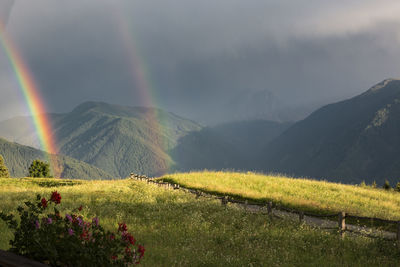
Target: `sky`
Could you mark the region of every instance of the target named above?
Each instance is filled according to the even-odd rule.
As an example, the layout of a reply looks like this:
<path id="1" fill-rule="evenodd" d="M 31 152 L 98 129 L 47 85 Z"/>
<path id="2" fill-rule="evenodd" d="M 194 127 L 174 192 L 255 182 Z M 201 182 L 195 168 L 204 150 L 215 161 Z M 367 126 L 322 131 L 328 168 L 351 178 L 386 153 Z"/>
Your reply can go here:
<path id="1" fill-rule="evenodd" d="M 7 22 L 7 30 L 31 70 L 49 112 L 68 112 L 84 101 L 103 101 L 116 104 L 133 106 L 138 105 L 155 106 L 209 125 L 228 120 L 259 118 L 286 120 L 299 119 L 317 107 L 357 95 L 386 78 L 400 77 L 400 2 L 396 0 L 339 0 L 335 1 L 315 0 L 168 0 L 73 0 L 65 1 L 43 0 L 28 1 L 18 0 L 0 0 L 0 19 Z M 29 113 L 9 63 L 0 48 L 0 120 Z"/>

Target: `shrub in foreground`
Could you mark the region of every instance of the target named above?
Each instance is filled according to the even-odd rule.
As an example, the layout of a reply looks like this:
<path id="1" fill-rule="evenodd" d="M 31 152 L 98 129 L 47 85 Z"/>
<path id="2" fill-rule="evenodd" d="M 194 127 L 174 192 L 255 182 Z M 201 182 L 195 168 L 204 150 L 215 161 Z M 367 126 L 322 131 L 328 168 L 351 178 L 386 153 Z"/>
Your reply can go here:
<path id="1" fill-rule="evenodd" d="M 55 190 L 48 199 L 38 195 L 35 204 L 29 201 L 24 203 L 25 207 L 19 206 L 17 209 L 20 220 L 16 220 L 13 215 L 6 215 L 0 211 L 0 216 L 14 232 L 14 238 L 10 242 L 11 247 L 10 251 L 23 256 L 55 266 L 127 266 L 140 263 L 145 251 L 144 247 L 138 244 L 135 239 L 129 232 L 125 223 L 119 224 L 117 233 L 106 231 L 101 226 L 97 217 L 93 218 L 89 221 L 85 221 L 83 216 L 73 213 L 62 216 L 56 206 L 61 203 L 61 195 Z M 83 209 L 80 207 L 75 210 L 77 213 Z M 49 208 L 54 205 L 53 209 Z"/>

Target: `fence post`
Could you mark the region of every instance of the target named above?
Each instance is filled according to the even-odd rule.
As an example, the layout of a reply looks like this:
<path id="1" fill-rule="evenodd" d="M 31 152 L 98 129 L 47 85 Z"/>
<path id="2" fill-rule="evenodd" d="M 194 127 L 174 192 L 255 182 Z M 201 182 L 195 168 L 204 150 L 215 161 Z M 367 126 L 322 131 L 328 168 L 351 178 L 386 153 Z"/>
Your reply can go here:
<path id="1" fill-rule="evenodd" d="M 397 242 L 400 247 L 400 221 L 398 221 L 397 226 Z"/>
<path id="2" fill-rule="evenodd" d="M 221 204 L 224 206 L 226 206 L 228 202 L 227 197 L 225 196 L 221 198 Z"/>
<path id="3" fill-rule="evenodd" d="M 301 224 L 304 220 L 304 213 L 305 212 L 301 211 L 299 213 L 299 221 Z"/>
<path id="4" fill-rule="evenodd" d="M 267 211 L 269 215 L 272 215 L 272 203 L 270 200 L 267 204 Z"/>
<path id="5" fill-rule="evenodd" d="M 341 237 L 344 237 L 344 233 L 346 228 L 345 221 L 346 214 L 345 212 L 341 212 L 340 211 L 339 216 L 338 224 Z"/>

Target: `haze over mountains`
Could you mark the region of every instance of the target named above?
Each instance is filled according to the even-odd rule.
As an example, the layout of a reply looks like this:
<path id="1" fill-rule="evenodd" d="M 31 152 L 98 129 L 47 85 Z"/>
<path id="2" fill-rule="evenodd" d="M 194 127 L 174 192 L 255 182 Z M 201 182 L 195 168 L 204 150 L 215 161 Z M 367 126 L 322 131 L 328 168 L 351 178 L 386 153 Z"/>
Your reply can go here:
<path id="1" fill-rule="evenodd" d="M 115 177 L 126 177 L 131 172 L 141 173 L 153 176 L 167 172 L 206 169 L 216 169 L 256 170 L 264 172 L 279 172 L 296 176 L 304 176 L 348 183 L 371 182 L 375 180 L 381 185 L 387 178 L 392 184 L 400 178 L 400 140 L 400 80 L 387 79 L 360 95 L 347 100 L 327 105 L 319 109 L 303 120 L 293 123 L 284 123 L 262 120 L 246 120 L 205 127 L 197 123 L 162 110 L 152 108 L 119 106 L 100 102 L 87 102 L 80 105 L 71 112 L 64 114 L 50 114 L 56 139 L 61 153 L 85 162 L 105 171 Z M 28 118 L 18 117 L 0 123 L 0 135 L 10 140 L 33 146 L 37 145 Z"/>

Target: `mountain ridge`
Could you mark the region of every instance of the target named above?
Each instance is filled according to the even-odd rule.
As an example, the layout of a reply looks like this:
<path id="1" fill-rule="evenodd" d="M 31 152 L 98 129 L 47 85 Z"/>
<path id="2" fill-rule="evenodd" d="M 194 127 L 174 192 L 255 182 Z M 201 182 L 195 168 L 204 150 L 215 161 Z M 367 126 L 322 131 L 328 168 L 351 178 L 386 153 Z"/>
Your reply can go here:
<path id="1" fill-rule="evenodd" d="M 400 166 L 400 157 L 393 155 L 392 151 L 400 151 L 400 143 L 394 137 L 400 135 L 400 122 L 394 114 L 400 115 L 400 80 L 388 79 L 377 84 L 362 94 L 346 100 L 324 106 L 313 113 L 305 119 L 296 123 L 289 129 L 266 146 L 259 162 L 259 169 L 266 171 L 283 172 L 290 175 L 314 177 L 336 181 L 357 183 L 363 180 L 370 182 L 376 180 L 382 183 L 386 179 L 394 183 L 400 175 L 400 169 L 394 166 Z M 266 167 L 262 168 L 263 163 Z"/>

